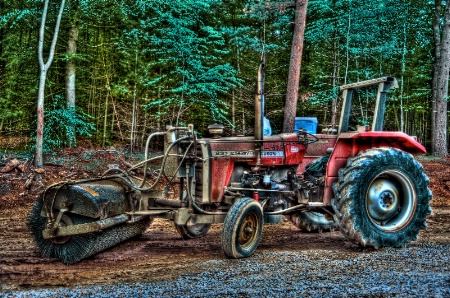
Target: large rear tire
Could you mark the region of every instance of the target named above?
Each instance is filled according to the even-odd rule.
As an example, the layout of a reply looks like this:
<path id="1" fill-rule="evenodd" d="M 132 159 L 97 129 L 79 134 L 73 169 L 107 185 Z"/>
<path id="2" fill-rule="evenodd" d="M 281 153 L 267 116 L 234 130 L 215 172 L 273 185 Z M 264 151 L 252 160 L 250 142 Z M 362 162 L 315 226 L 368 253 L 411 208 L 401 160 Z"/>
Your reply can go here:
<path id="1" fill-rule="evenodd" d="M 142 234 L 148 227 L 151 222 L 151 219 L 144 219 L 135 223 L 127 224 L 123 224 L 106 229 L 100 232 L 70 236 L 60 237 L 53 239 L 44 239 L 42 233 L 46 226 L 47 219 L 41 215 L 43 204 L 42 198 L 38 198 L 34 204 L 28 217 L 27 225 L 43 258 L 57 258 L 67 265 L 76 263 L 80 261 L 118 244 L 123 241 Z M 95 219 L 71 213 L 67 213 L 62 216 L 59 226 L 65 226 L 75 224 L 81 224 L 95 221 Z"/>
<path id="2" fill-rule="evenodd" d="M 431 192 L 428 187 L 429 179 L 425 174 L 421 165 L 409 154 L 400 150 L 391 148 L 379 148 L 367 150 L 348 160 L 346 168 L 339 170 L 339 181 L 333 185 L 335 196 L 331 203 L 336 213 L 335 217 L 343 234 L 349 239 L 365 247 L 373 247 L 377 249 L 381 247 L 403 247 L 412 240 L 416 240 L 420 230 L 426 227 L 426 217 L 432 212 L 428 202 L 431 198 Z"/>
<path id="3" fill-rule="evenodd" d="M 243 258 L 252 255 L 256 248 L 259 242 L 262 230 L 263 218 L 263 212 L 260 204 L 251 198 L 240 198 L 232 205 L 226 216 L 223 227 L 222 234 L 222 247 L 226 256 L 230 258 Z"/>
<path id="4" fill-rule="evenodd" d="M 182 238 L 186 240 L 191 239 L 203 237 L 205 235 L 206 235 L 210 228 L 211 224 L 204 224 L 186 225 L 182 225 L 174 224 L 176 229 L 178 232 L 182 237 Z"/>

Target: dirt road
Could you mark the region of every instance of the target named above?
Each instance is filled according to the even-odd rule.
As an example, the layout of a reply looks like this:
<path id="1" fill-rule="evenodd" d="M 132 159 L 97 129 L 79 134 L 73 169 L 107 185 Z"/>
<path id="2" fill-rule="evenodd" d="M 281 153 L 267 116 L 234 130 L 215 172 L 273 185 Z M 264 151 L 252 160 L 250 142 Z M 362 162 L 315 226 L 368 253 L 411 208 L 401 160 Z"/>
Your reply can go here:
<path id="1" fill-rule="evenodd" d="M 202 239 L 183 241 L 170 222 L 157 219 L 142 236 L 120 245 L 74 265 L 67 266 L 54 259 L 42 259 L 35 250 L 24 221 L 27 207 L 0 211 L 0 222 L 3 232 L 0 236 L 0 279 L 3 290 L 19 290 L 58 287 L 69 287 L 79 285 L 96 285 L 174 280 L 184 274 L 200 273 L 205 269 L 197 265 L 203 261 L 225 259 L 220 246 L 221 225 L 214 225 L 208 234 Z M 304 252 L 316 249 L 322 249 L 345 253 L 359 250 L 358 246 L 346 241 L 339 231 L 319 234 L 302 233 L 291 224 L 287 222 L 282 224 L 265 226 L 257 252 L 271 252 L 275 251 Z M 450 243 L 450 208 L 446 207 L 434 208 L 428 219 L 428 227 L 420 233 L 417 243 Z"/>
<path id="2" fill-rule="evenodd" d="M 193 274 L 202 272 L 206 269 L 200 265 L 209 260 L 226 260 L 221 248 L 221 224 L 214 225 L 204 238 L 193 240 L 182 240 L 170 221 L 156 220 L 142 236 L 117 246 L 74 265 L 67 266 L 55 259 L 42 259 L 36 251 L 30 235 L 26 227 L 26 218 L 32 202 L 32 198 L 23 186 L 28 177 L 19 172 L 0 176 L 0 291 L 17 290 L 90 285 L 97 285 L 159 281 L 170 281 L 189 273 Z M 280 225 L 266 225 L 259 245 L 256 252 L 264 254 L 272 252 L 303 253 L 318 249 L 331 251 L 344 254 L 359 251 L 359 247 L 345 239 L 338 230 L 329 233 L 315 234 L 303 233 L 287 222 Z M 428 227 L 420 233 L 417 243 L 450 244 L 450 164 L 448 160 L 444 162 L 422 161 L 426 172 L 430 179 L 430 187 L 433 192 L 432 208 L 433 212 L 427 219 Z M 65 177 L 75 170 L 58 167 L 53 171 L 46 170 L 44 182 L 55 180 L 57 176 Z"/>

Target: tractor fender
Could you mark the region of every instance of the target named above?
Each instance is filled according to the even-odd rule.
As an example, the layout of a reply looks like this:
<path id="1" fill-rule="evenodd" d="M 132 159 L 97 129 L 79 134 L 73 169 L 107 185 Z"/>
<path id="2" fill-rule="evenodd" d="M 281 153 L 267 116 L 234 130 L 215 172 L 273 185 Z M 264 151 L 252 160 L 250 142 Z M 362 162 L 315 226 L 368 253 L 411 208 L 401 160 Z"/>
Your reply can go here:
<path id="1" fill-rule="evenodd" d="M 395 148 L 413 154 L 426 154 L 426 148 L 418 142 L 417 143 L 416 139 L 402 132 L 370 131 L 365 132 L 351 132 L 341 133 L 338 138 L 334 147 L 327 165 L 324 199 L 324 204 L 329 206 L 334 195 L 332 188 L 332 186 L 338 179 L 338 170 L 346 167 L 348 159 L 356 156 L 359 152 L 374 148 L 380 148 L 384 147 L 391 148 Z"/>
<path id="2" fill-rule="evenodd" d="M 108 180 L 100 181 L 85 183 L 66 185 L 60 188 L 54 188 L 46 192 L 46 196 L 45 201 L 48 202 L 54 199 L 53 209 L 67 209 L 69 212 L 93 218 L 98 218 L 102 219 L 122 214 L 129 211 L 127 198 L 125 194 L 125 189 L 119 183 Z"/>

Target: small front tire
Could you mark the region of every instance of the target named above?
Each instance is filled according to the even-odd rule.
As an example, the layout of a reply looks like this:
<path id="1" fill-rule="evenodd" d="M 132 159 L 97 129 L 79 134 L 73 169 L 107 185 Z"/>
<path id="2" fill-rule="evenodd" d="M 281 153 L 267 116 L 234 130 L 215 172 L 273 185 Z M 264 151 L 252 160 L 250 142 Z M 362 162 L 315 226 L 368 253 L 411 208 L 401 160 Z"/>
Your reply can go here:
<path id="1" fill-rule="evenodd" d="M 226 256 L 230 258 L 243 258 L 252 255 L 258 245 L 262 231 L 263 217 L 263 212 L 260 204 L 251 198 L 240 198 L 233 204 L 228 212 L 224 222 L 222 233 L 222 247 Z"/>

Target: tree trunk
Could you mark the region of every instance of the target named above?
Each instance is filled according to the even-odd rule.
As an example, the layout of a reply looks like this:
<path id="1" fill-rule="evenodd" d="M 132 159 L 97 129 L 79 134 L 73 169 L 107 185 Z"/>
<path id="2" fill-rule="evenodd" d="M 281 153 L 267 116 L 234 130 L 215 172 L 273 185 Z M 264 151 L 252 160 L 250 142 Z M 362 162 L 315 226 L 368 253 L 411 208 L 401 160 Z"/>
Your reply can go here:
<path id="1" fill-rule="evenodd" d="M 306 22 L 306 16 L 308 0 L 297 0 L 295 10 L 295 23 L 291 53 L 289 71 L 287 90 L 284 114 L 283 131 L 284 133 L 293 132 L 297 108 L 298 92 L 300 77 L 300 72 L 303 48 L 304 34 Z"/>
<path id="2" fill-rule="evenodd" d="M 138 81 L 137 75 L 138 55 L 138 51 L 136 50 L 135 66 L 134 81 L 135 79 L 134 86 L 133 97 L 132 110 L 131 129 L 130 142 L 130 146 L 131 154 L 133 154 L 134 146 L 135 148 L 136 134 L 136 112 L 137 98 L 136 100 L 137 92 L 137 79 Z"/>
<path id="3" fill-rule="evenodd" d="M 4 30 L 4 26 L 0 26 L 0 86 L 5 86 L 4 83 L 6 79 L 6 65 L 5 61 L 3 57 L 3 52 L 4 36 L 5 32 Z M 2 116 L 0 111 L 0 135 L 3 130 L 4 121 L 4 117 L 5 115 Z M 5 11 L 4 10 L 5 5 L 4 1 L 0 1 L 0 15 L 4 15 Z M 1 88 L 0 93 L 0 97 L 4 96 L 5 93 L 4 88 Z"/>
<path id="4" fill-rule="evenodd" d="M 103 132 L 102 143 L 102 147 L 105 147 L 106 143 L 106 138 L 107 126 L 108 108 L 108 104 L 109 90 L 106 95 L 105 106 L 104 115 Z"/>
<path id="5" fill-rule="evenodd" d="M 447 136 L 447 109 L 448 84 L 450 67 L 450 5 L 445 6 L 444 21 L 442 28 L 442 30 L 440 25 L 442 0 L 435 0 L 435 17 L 433 25 L 435 48 L 435 62 L 433 80 L 432 118 L 432 154 L 440 157 L 444 157 L 448 156 Z"/>
<path id="6" fill-rule="evenodd" d="M 404 21 L 403 34 L 404 34 L 403 39 L 403 40 L 402 61 L 401 59 L 402 66 L 400 84 L 400 97 L 399 95 L 400 101 L 400 131 L 404 132 L 405 130 L 404 117 L 404 101 L 403 103 L 404 95 L 404 75 L 406 71 L 406 63 L 407 45 L 406 47 L 407 41 L 407 21 Z"/>
<path id="7" fill-rule="evenodd" d="M 6 64 L 4 59 L 3 58 L 3 41 L 5 32 L 4 31 L 4 26 L 1 26 L 0 29 L 0 82 L 2 82 L 5 77 L 6 69 Z M 0 4 L 0 14 L 3 15 L 4 13 L 4 5 L 5 5 L 4 1 L 1 1 Z"/>
<path id="8" fill-rule="evenodd" d="M 67 109 L 68 109 L 72 119 L 76 116 L 75 111 L 76 104 L 75 103 L 76 96 L 75 95 L 75 82 L 76 68 L 75 61 L 73 57 L 76 53 L 77 47 L 78 34 L 79 30 L 77 24 L 70 27 L 69 32 L 67 48 L 67 56 L 68 60 L 66 64 L 66 95 Z M 76 133 L 74 125 L 67 125 L 66 135 L 67 143 L 68 147 L 76 147 L 77 140 L 76 139 Z"/>
<path id="9" fill-rule="evenodd" d="M 338 73 L 338 58 L 339 50 L 335 43 L 334 42 L 333 59 L 333 72 L 332 79 L 333 97 L 332 101 L 331 118 L 331 128 L 335 128 L 336 124 L 337 112 L 337 101 L 339 97 L 340 96 L 333 91 L 337 89 L 335 89 L 337 85 Z"/>
<path id="10" fill-rule="evenodd" d="M 37 127 L 36 140 L 35 161 L 34 163 L 36 167 L 43 168 L 43 142 L 44 120 L 44 108 L 45 86 L 47 72 L 53 60 L 60 24 L 65 3 L 65 0 L 62 0 L 57 20 L 48 58 L 46 63 L 44 63 L 43 53 L 43 49 L 45 26 L 49 0 L 45 0 L 40 30 L 39 33 L 38 56 L 40 71 L 40 77 L 38 93 L 37 114 Z"/>

